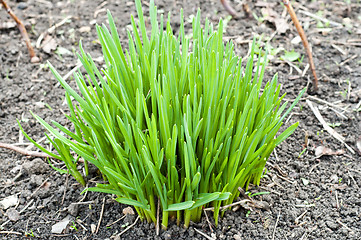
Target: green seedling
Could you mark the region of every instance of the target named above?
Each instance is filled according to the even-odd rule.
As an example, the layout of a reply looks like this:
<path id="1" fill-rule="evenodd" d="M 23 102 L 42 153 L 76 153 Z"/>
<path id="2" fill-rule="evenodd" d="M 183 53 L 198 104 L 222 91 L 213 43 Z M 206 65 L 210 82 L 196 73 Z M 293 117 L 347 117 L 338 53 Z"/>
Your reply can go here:
<path id="1" fill-rule="evenodd" d="M 330 127 L 334 128 L 339 126 L 342 124 L 337 122 L 335 123 L 327 123 Z"/>
<path id="2" fill-rule="evenodd" d="M 10 68 L 8 68 L 6 69 L 5 78 L 7 80 L 9 80 Z"/>
<path id="3" fill-rule="evenodd" d="M 63 56 L 68 55 L 72 55 L 72 52 L 65 48 L 61 47 L 57 47 L 57 48 L 54 53 L 58 55 L 61 60 L 63 60 Z"/>
<path id="4" fill-rule="evenodd" d="M 169 15 L 165 27 L 162 15 L 158 16 L 154 1 L 150 1 L 149 9 L 150 33 L 146 28 L 147 21 L 144 17 L 140 0 L 135 0 L 139 21 L 131 16 L 131 28 L 128 32 L 128 49 L 123 48 L 112 16 L 108 11 L 109 29 L 106 25 L 96 26 L 105 61 L 104 69 L 98 69 L 91 56 L 85 53 L 81 43 L 79 58 L 86 73 L 76 72 L 74 76 L 78 89 L 73 89 L 49 62 L 51 71 L 64 89 L 70 112 L 66 117 L 73 125 L 74 132 L 54 121 L 49 124 L 36 114 L 32 114 L 48 132 L 47 137 L 58 153 L 52 153 L 23 133 L 37 147 L 51 156 L 64 162 L 69 172 L 80 184 L 85 185 L 85 176 L 78 169 L 83 168 L 87 176 L 88 164 L 93 164 L 102 174 L 105 182 L 83 190 L 113 194 L 119 203 L 133 206 L 141 220 L 157 223 L 157 206 L 159 202 L 162 228 L 167 229 L 169 219 L 176 219 L 178 225 L 182 221 L 187 228 L 191 221 L 200 222 L 203 207 L 214 207 L 214 218 L 217 225 L 221 208 L 233 202 L 239 195 L 238 186 L 247 189 L 250 183 L 258 186 L 267 160 L 275 147 L 287 138 L 297 128 L 298 123 L 293 124 L 283 132 L 278 133 L 285 119 L 304 93 L 305 88 L 289 107 L 287 102 L 281 103 L 286 94 L 280 95 L 281 86 L 277 82 L 277 76 L 263 84 L 267 53 L 262 57 L 255 54 L 256 44 L 254 40 L 246 63 L 242 65 L 242 59 L 235 55 L 233 43 L 223 43 L 223 21 L 221 20 L 216 28 L 206 19 L 202 29 L 200 11 L 192 20 L 192 37 L 186 37 L 182 11 L 178 36 L 174 36 Z"/>
<path id="5" fill-rule="evenodd" d="M 28 236 L 35 237 L 35 234 L 34 234 L 32 229 L 30 229 L 30 232 L 25 231 L 25 236 Z"/>
<path id="6" fill-rule="evenodd" d="M 76 224 L 73 220 L 72 223 L 73 223 L 70 227 L 76 231 L 78 231 L 77 226 L 76 228 Z"/>
<path id="7" fill-rule="evenodd" d="M 298 157 L 299 159 L 307 150 L 307 148 L 304 148 L 300 153 Z"/>
<path id="8" fill-rule="evenodd" d="M 289 51 L 285 50 L 284 53 L 285 54 L 281 56 L 281 60 L 285 60 L 291 62 L 293 62 L 297 60 L 301 57 L 300 53 L 293 51 L 295 50 Z"/>

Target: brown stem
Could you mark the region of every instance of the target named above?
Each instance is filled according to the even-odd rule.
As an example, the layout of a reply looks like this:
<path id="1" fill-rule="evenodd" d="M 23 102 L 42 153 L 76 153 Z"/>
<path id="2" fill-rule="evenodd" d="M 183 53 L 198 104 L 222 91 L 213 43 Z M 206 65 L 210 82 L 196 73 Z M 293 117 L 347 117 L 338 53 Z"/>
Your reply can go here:
<path id="1" fill-rule="evenodd" d="M 290 15 L 293 22 L 298 32 L 298 33 L 302 40 L 304 47 L 306 50 L 308 57 L 310 65 L 310 68 L 314 77 L 314 81 L 313 82 L 314 86 L 314 90 L 317 91 L 318 89 L 318 80 L 316 72 L 315 67 L 313 60 L 312 54 L 307 38 L 301 25 L 289 0 L 283 0 L 284 5 L 286 6 L 287 10 Z"/>
<path id="2" fill-rule="evenodd" d="M 25 27 L 21 21 L 20 20 L 14 13 L 4 0 L 0 0 L 0 1 L 9 15 L 13 18 L 15 22 L 16 22 L 22 36 L 25 41 L 27 47 L 31 58 L 31 62 L 33 63 L 37 63 L 41 61 L 40 60 L 36 55 L 30 41 L 30 39 L 28 35 Z"/>
<path id="3" fill-rule="evenodd" d="M 238 14 L 237 13 L 229 4 L 227 0 L 221 0 L 221 2 L 225 9 L 232 17 L 237 18 L 238 18 Z"/>
<path id="4" fill-rule="evenodd" d="M 11 144 L 4 143 L 0 143 L 0 148 L 4 148 L 12 150 L 21 153 L 19 154 L 35 157 L 48 158 L 46 157 L 53 158 L 47 154 L 40 152 L 33 151 L 29 151 L 25 149 L 15 146 Z"/>

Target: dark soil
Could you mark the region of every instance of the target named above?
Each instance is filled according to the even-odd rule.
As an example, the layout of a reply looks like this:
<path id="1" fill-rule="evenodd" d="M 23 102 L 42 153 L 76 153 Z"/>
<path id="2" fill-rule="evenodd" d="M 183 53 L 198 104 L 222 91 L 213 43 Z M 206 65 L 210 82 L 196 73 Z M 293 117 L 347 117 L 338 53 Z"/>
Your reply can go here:
<path id="1" fill-rule="evenodd" d="M 172 222 L 167 231 L 163 231 L 157 236 L 153 225 L 139 221 L 124 234 L 118 235 L 136 220 L 136 215 L 129 215 L 111 226 L 107 226 L 123 216 L 124 206 L 112 200 L 111 196 L 90 192 L 85 196 L 80 194 L 83 188 L 71 178 L 53 171 L 43 159 L 29 158 L 9 150 L 0 149 L 0 201 L 11 195 L 18 195 L 19 202 L 8 210 L 0 209 L 0 239 L 22 239 L 29 238 L 48 239 L 207 239 L 197 231 L 216 239 L 361 239 L 361 166 L 356 144 L 361 135 L 360 109 L 361 93 L 361 2 L 354 0 L 348 5 L 343 1 L 313 1 L 299 0 L 294 6 L 312 45 L 315 63 L 320 80 L 318 94 L 307 93 L 294 110 L 292 116 L 286 125 L 299 121 L 300 125 L 294 134 L 278 147 L 267 164 L 268 172 L 261 182 L 261 187 L 252 187 L 253 192 L 268 191 L 272 193 L 253 197 L 269 204 L 269 210 L 254 209 L 251 213 L 241 207 L 236 211 L 227 211 L 218 227 L 210 228 L 206 218 L 186 230 Z M 35 49 L 42 59 L 41 64 L 31 64 L 25 45 L 17 28 L 0 29 L 0 142 L 15 144 L 25 148 L 30 146 L 19 131 L 16 119 L 20 120 L 26 132 L 37 141 L 43 138 L 45 132 L 28 111 L 33 111 L 47 121 L 55 119 L 62 124 L 69 124 L 63 114 L 68 109 L 64 103 L 64 92 L 44 64 L 49 60 L 63 76 L 76 66 L 78 62 L 72 50 L 78 50 L 78 43 L 81 39 L 85 48 L 94 58 L 101 56 L 101 49 L 97 39 L 94 23 L 107 23 L 105 9 L 110 9 L 117 22 L 122 40 L 127 47 L 126 30 L 130 23 L 130 14 L 136 14 L 133 1 L 116 0 L 104 1 L 59 1 L 30 0 L 26 1 L 7 1 L 17 15 L 27 23 L 31 40 L 35 44 L 41 34 L 67 16 L 71 16 L 70 20 L 60 26 L 50 35 L 60 47 L 69 50 L 68 54 L 61 51 L 45 53 L 43 49 Z M 248 51 L 248 44 L 254 36 L 263 34 L 265 40 L 274 34 L 276 28 L 271 22 L 252 19 L 231 20 L 226 24 L 225 41 L 234 40 L 237 53 L 244 56 Z M 215 25 L 221 16 L 227 20 L 227 14 L 217 0 L 181 1 L 164 1 L 156 1 L 158 8 L 166 14 L 171 10 L 174 31 L 177 32 L 179 25 L 179 10 L 183 7 L 185 19 L 189 20 L 199 7 L 202 11 L 202 19 L 209 18 Z M 287 99 L 292 100 L 313 78 L 309 71 L 303 76 L 281 59 L 282 51 L 270 61 L 266 76 L 269 80 L 277 71 Z M 280 47 L 305 54 L 301 43 L 294 44 L 290 42 L 298 35 L 286 13 L 290 28 L 285 34 L 276 33 L 270 42 L 274 48 Z M 344 137 L 346 143 L 357 153 L 352 153 L 341 143 L 324 130 L 322 125 L 307 104 L 307 98 L 318 108 L 325 121 L 332 124 L 335 130 Z M 265 2 L 249 1 L 250 8 L 259 18 L 267 5 L 280 17 L 285 10 L 283 6 L 275 0 Z M 321 13 L 323 18 L 345 24 L 339 27 L 322 23 L 329 29 L 322 29 L 317 21 L 301 12 Z M 345 153 L 315 158 L 315 147 L 324 146 L 335 151 L 345 149 Z M 63 233 L 56 235 L 51 233 L 52 226 L 67 217 L 71 220 Z M 4 9 L 0 9 L 0 22 L 11 22 Z M 91 233 L 98 223 L 103 206 L 104 211 L 98 233 Z M 301 63 L 294 62 L 303 72 L 308 62 L 306 58 Z M 21 214 L 16 221 L 8 221 L 14 211 Z M 244 16 L 241 5 L 231 0 L 234 7 Z M 330 103 L 315 101 L 311 95 Z M 307 135 L 308 141 L 307 149 L 300 155 L 304 148 Z M 88 181 L 90 185 L 100 178 Z M 74 81 L 69 77 L 70 84 L 74 86 Z M 186 28 L 192 27 L 188 21 Z"/>

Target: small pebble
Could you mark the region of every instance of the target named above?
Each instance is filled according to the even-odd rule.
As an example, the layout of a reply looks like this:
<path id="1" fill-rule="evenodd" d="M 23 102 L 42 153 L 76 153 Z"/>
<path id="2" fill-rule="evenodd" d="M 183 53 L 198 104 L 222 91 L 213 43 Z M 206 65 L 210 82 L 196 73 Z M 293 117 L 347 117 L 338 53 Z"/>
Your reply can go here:
<path id="1" fill-rule="evenodd" d="M 73 203 L 69 205 L 68 209 L 67 209 L 69 214 L 73 216 L 77 216 L 79 212 L 79 205 L 75 204 L 73 204 Z"/>
<path id="2" fill-rule="evenodd" d="M 11 208 L 7 210 L 6 213 L 6 214 L 11 221 L 15 222 L 20 219 L 20 213 L 16 210 L 12 208 Z"/>
<path id="3" fill-rule="evenodd" d="M 339 177 L 337 175 L 333 174 L 334 175 L 331 175 L 330 179 L 331 183 L 335 183 L 333 184 L 338 183 L 339 179 Z"/>
<path id="4" fill-rule="evenodd" d="M 84 26 L 79 28 L 79 32 L 83 33 L 86 32 L 90 32 L 91 31 L 91 27 L 89 26 Z"/>
<path id="5" fill-rule="evenodd" d="M 171 240 L 172 238 L 171 234 L 167 233 L 164 235 L 164 239 L 167 240 Z"/>
<path id="6" fill-rule="evenodd" d="M 241 235 L 240 234 L 237 234 L 233 235 L 234 240 L 241 240 Z"/>
<path id="7" fill-rule="evenodd" d="M 27 8 L 28 6 L 26 2 L 20 2 L 17 6 L 18 9 L 23 10 Z"/>

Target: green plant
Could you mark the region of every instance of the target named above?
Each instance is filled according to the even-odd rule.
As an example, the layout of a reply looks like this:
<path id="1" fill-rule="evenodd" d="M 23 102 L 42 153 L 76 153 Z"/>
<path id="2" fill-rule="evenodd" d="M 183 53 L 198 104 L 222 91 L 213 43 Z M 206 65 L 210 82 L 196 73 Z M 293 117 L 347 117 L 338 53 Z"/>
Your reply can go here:
<path id="1" fill-rule="evenodd" d="M 78 231 L 77 226 L 76 228 L 76 224 L 73 220 L 72 223 L 72 225 L 70 227 L 76 231 Z"/>
<path id="2" fill-rule="evenodd" d="M 25 231 L 25 236 L 27 237 L 28 236 L 35 237 L 35 234 L 34 234 L 32 229 L 30 229 L 30 232 Z"/>
<path id="3" fill-rule="evenodd" d="M 300 53 L 293 51 L 295 50 L 289 51 L 285 50 L 284 53 L 285 54 L 280 57 L 282 60 L 286 60 L 292 62 L 297 60 L 300 59 L 301 55 L 300 57 Z"/>
<path id="4" fill-rule="evenodd" d="M 285 95 L 279 96 L 281 87 L 277 83 L 277 75 L 261 89 L 265 66 L 261 61 L 266 61 L 268 55 L 258 59 L 254 76 L 253 69 L 255 41 L 244 70 L 240 58 L 235 55 L 232 43 L 223 44 L 223 24 L 221 19 L 216 32 L 207 19 L 202 29 L 199 11 L 192 23 L 193 33 L 191 39 L 185 36 L 182 12 L 178 38 L 173 35 L 169 17 L 164 32 L 162 15 L 158 24 L 156 6 L 150 1 L 150 18 L 152 29 L 148 37 L 140 0 L 135 0 L 139 19 L 138 28 L 135 19 L 131 17 L 133 32 L 128 31 L 129 51 L 122 48 L 112 16 L 108 11 L 110 31 L 105 25 L 96 27 L 107 67 L 99 71 L 91 57 L 84 52 L 81 44 L 79 58 L 87 73 L 86 78 L 80 72 L 73 74 L 81 96 L 60 76 L 53 66 L 49 64 L 51 70 L 64 89 L 70 113 L 67 117 L 75 127 L 74 133 L 52 120 L 57 130 L 38 116 L 32 114 L 52 135 L 46 135 L 59 154 L 54 154 L 38 144 L 25 133 L 26 137 L 42 150 L 57 159 L 64 161 L 71 175 L 84 185 L 84 177 L 79 171 L 79 158 L 83 159 L 86 176 L 88 162 L 97 166 L 107 183 L 84 190 L 114 194 L 118 202 L 134 206 L 141 219 L 156 223 L 157 199 L 160 203 L 162 215 L 162 228 L 167 228 L 169 218 L 176 218 L 178 225 L 182 218 L 187 228 L 191 221 L 200 221 L 203 206 L 214 206 L 214 218 L 217 225 L 221 206 L 232 203 L 239 195 L 238 187 L 248 188 L 249 183 L 259 184 L 267 160 L 274 148 L 290 135 L 296 128 L 298 123 L 293 124 L 282 133 L 276 136 L 286 116 L 299 100 L 305 89 L 286 111 L 287 102 L 280 104 Z"/>
<path id="5" fill-rule="evenodd" d="M 328 123 L 330 122 L 326 123 L 331 127 L 334 128 L 342 125 L 340 124 L 342 123 L 337 122 L 333 123 Z"/>

